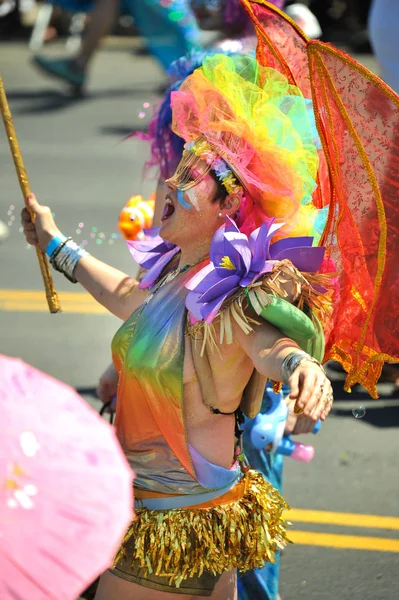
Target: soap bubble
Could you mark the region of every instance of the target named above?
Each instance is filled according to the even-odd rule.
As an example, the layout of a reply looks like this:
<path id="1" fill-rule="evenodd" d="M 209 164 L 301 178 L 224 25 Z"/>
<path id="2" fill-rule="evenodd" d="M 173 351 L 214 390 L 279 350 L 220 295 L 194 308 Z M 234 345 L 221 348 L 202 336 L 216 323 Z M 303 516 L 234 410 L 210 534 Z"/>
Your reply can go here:
<path id="1" fill-rule="evenodd" d="M 364 406 L 361 406 L 354 408 L 352 411 L 353 416 L 357 419 L 363 418 L 365 416 L 366 412 L 366 410 Z"/>

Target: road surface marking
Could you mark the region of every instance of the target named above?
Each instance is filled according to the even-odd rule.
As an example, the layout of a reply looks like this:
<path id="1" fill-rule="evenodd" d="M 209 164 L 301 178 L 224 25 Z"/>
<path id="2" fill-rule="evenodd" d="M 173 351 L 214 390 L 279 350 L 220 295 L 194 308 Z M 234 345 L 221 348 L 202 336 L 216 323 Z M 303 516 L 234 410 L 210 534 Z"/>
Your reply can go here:
<path id="1" fill-rule="evenodd" d="M 373 537 L 369 537 L 310 532 L 294 530 L 288 530 L 288 537 L 294 544 L 315 546 L 333 548 L 350 549 L 385 552 L 399 552 L 399 539 L 393 539 Z"/>
<path id="2" fill-rule="evenodd" d="M 22 290 L 0 289 L 0 311 L 15 312 L 49 312 L 44 290 Z M 61 291 L 59 294 L 62 311 L 66 313 L 85 314 L 105 314 L 109 312 L 86 292 L 67 292 Z"/>
<path id="3" fill-rule="evenodd" d="M 366 528 L 376 529 L 399 530 L 399 518 L 395 517 L 350 513 L 339 513 L 315 510 L 293 509 L 286 513 L 286 518 L 292 522 L 313 523 Z"/>

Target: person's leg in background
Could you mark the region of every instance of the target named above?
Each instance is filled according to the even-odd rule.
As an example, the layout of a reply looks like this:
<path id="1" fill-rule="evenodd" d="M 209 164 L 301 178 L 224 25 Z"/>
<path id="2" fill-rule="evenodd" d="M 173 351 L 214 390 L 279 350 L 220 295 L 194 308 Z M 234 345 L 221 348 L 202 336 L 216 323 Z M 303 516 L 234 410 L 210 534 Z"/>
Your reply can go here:
<path id="1" fill-rule="evenodd" d="M 376 56 L 379 67 L 379 75 L 395 92 L 399 94 L 399 41 L 397 28 L 399 21 L 399 3 L 388 0 L 374 0 L 372 4 L 369 16 L 369 28 L 371 43 Z M 396 364 L 391 364 L 385 363 L 382 374 L 382 380 L 395 383 L 396 394 L 399 389 L 399 366 Z M 393 270 L 397 268 L 397 260 L 394 258 L 393 264 L 389 268 Z M 392 165 L 387 164 L 387 173 L 390 168 L 394 168 L 394 156 Z M 391 212 L 396 211 L 396 205 L 391 205 Z M 392 222 L 397 222 L 397 217 L 394 217 Z M 395 232 L 391 232 L 390 235 L 395 235 Z M 384 329 L 380 335 L 384 335 Z M 385 190 L 381 190 L 383 195 Z M 383 328 L 383 319 L 381 325 Z M 398 139 L 395 143 L 399 143 Z M 390 302 L 393 300 L 389 298 Z"/>
<path id="2" fill-rule="evenodd" d="M 188 4 L 188 0 L 175 0 L 166 6 L 161 5 L 158 0 L 97 0 L 94 6 L 80 52 L 73 58 L 51 59 L 39 55 L 34 58 L 34 63 L 47 73 L 62 79 L 77 88 L 81 87 L 85 84 L 87 68 L 96 51 L 103 36 L 109 33 L 121 8 L 133 18 L 139 33 L 145 38 L 149 51 L 158 59 L 165 71 L 173 61 L 187 54 L 198 42 L 199 30 Z"/>
<path id="3" fill-rule="evenodd" d="M 86 32 L 82 41 L 81 49 L 75 57 L 71 58 L 51 59 L 41 56 L 34 57 L 34 63 L 48 74 L 55 76 L 78 88 L 84 85 L 86 78 L 86 72 L 89 64 L 99 46 L 101 39 L 110 32 L 119 12 L 120 0 L 96 0 Z"/>
<path id="4" fill-rule="evenodd" d="M 174 0 L 167 4 L 161 3 L 157 0 L 123 0 L 123 7 L 133 18 L 137 29 L 144 38 L 149 50 L 161 64 L 166 71 L 172 62 L 187 54 L 199 44 L 199 30 L 187 0 Z"/>
<path id="5" fill-rule="evenodd" d="M 98 47 L 100 40 L 109 33 L 115 22 L 119 11 L 120 0 L 96 0 L 95 8 L 91 14 L 90 24 L 83 39 L 81 49 L 79 53 L 74 60 L 75 66 L 82 71 L 85 71 L 90 61 Z"/>
<path id="6" fill-rule="evenodd" d="M 279 591 L 280 552 L 276 554 L 276 563 L 267 563 L 264 568 L 240 573 L 238 579 L 238 600 L 276 600 L 280 600 Z M 243 449 L 251 468 L 255 469 L 260 472 L 270 484 L 282 493 L 283 467 L 283 455 L 275 453 L 271 454 L 265 451 L 256 449 L 251 441 L 251 430 L 252 426 L 245 427 L 242 435 Z M 265 389 L 260 413 L 264 413 L 269 411 L 272 401 L 272 396 L 275 396 L 271 386 L 268 384 Z M 280 395 L 281 399 L 290 391 L 285 385 Z"/>

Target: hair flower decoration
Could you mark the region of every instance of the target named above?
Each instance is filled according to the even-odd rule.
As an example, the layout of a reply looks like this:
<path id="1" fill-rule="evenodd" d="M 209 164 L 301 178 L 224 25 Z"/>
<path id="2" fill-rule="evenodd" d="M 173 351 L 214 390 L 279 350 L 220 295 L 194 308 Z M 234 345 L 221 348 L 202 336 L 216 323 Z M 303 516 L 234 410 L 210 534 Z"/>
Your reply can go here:
<path id="1" fill-rule="evenodd" d="M 214 151 L 207 141 L 201 137 L 196 140 L 185 144 L 185 150 L 192 153 L 202 159 L 209 165 L 229 194 L 238 194 L 243 200 L 244 196 L 244 189 L 238 182 L 236 177 L 225 161 Z"/>
<path id="2" fill-rule="evenodd" d="M 313 237 L 284 238 L 271 245 L 271 241 L 276 231 L 282 227 L 284 223 L 276 223 L 274 219 L 268 219 L 248 237 L 239 231 L 238 226 L 227 216 L 226 222 L 215 234 L 210 247 L 210 263 L 202 269 L 187 282 L 186 287 L 189 291 L 186 298 L 186 304 L 192 324 L 204 320 L 208 325 L 212 322 L 218 313 L 223 303 L 230 295 L 248 287 L 263 275 L 272 271 L 277 260 L 289 259 L 298 270 L 308 272 L 317 272 L 321 265 L 326 250 L 322 247 L 312 247 Z"/>

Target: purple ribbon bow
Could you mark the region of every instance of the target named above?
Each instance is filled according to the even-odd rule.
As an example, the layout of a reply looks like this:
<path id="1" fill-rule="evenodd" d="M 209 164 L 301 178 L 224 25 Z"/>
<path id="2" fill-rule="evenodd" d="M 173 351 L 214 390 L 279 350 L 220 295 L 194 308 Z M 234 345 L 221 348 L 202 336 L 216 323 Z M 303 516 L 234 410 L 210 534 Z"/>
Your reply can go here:
<path id="1" fill-rule="evenodd" d="M 127 241 L 128 248 L 135 261 L 142 267 L 147 270 L 141 280 L 140 285 L 140 289 L 151 289 L 161 273 L 172 257 L 180 251 L 179 247 L 163 240 L 158 234 L 159 228 L 154 228 L 145 232 L 153 236 L 141 241 Z"/>
<path id="2" fill-rule="evenodd" d="M 319 269 L 324 256 L 325 248 L 321 247 L 312 247 L 313 237 L 295 237 L 282 239 L 271 245 L 271 239 L 282 224 L 275 223 L 274 219 L 268 219 L 248 237 L 240 231 L 234 222 L 227 216 L 225 225 L 218 229 L 213 238 L 210 249 L 210 264 L 202 269 L 187 282 L 186 287 L 189 291 L 186 298 L 186 306 L 190 314 L 190 318 L 193 323 L 203 320 L 208 324 L 212 322 L 226 298 L 241 288 L 246 288 L 262 275 L 272 271 L 274 265 L 272 261 L 280 261 L 288 258 L 300 271 L 315 272 Z"/>

